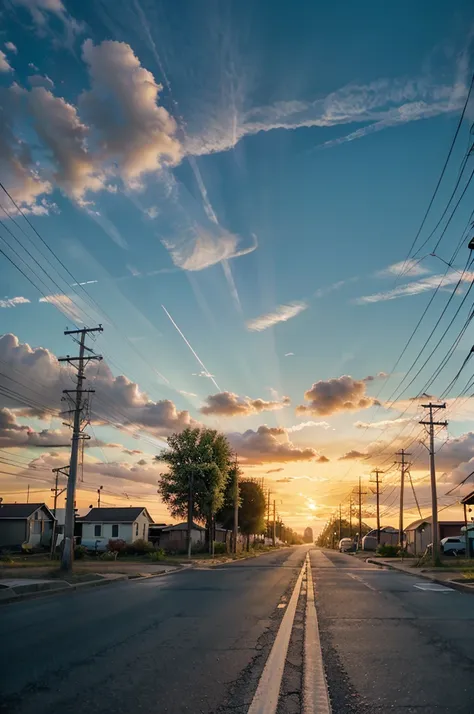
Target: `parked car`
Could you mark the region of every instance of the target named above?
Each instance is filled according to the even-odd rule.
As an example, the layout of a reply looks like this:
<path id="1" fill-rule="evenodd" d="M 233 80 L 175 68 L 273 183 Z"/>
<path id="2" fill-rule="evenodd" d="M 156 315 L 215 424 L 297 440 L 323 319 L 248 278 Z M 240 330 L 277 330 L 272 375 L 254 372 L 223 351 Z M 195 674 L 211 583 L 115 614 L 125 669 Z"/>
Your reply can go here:
<path id="1" fill-rule="evenodd" d="M 456 556 L 465 554 L 465 540 L 460 537 L 444 537 L 440 542 L 440 549 L 443 554 L 448 555 Z"/>
<path id="2" fill-rule="evenodd" d="M 351 538 L 342 538 L 339 543 L 338 548 L 339 548 L 339 552 L 343 553 L 344 552 L 353 552 L 356 550 L 355 543 Z"/>

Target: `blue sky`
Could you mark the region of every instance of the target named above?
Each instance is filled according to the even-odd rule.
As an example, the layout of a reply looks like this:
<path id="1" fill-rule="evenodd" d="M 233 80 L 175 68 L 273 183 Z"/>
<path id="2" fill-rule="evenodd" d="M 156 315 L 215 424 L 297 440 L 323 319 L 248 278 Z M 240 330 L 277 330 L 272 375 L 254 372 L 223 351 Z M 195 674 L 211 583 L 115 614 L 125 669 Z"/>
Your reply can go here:
<path id="1" fill-rule="evenodd" d="M 75 349 L 63 334 L 66 326 L 103 323 L 104 331 L 93 346 L 106 357 L 96 379 L 103 390 L 93 428 L 103 447 L 90 448 L 86 457 L 91 489 L 106 478 L 112 503 L 121 503 L 127 491 L 145 500 L 157 517 L 165 515 L 151 487 L 159 475 L 151 457 L 170 431 L 197 421 L 228 432 L 249 474 L 264 475 L 280 498 L 283 518 L 297 526 L 321 523 L 357 480 L 414 437 L 418 404 L 405 401 L 419 393 L 461 328 L 470 305 L 469 294 L 446 340 L 414 381 L 409 384 L 431 349 L 409 370 L 448 300 L 468 256 L 464 243 L 452 268 L 445 268 L 469 221 L 473 190 L 469 185 L 432 257 L 444 223 L 430 236 L 450 197 L 469 144 L 474 108 L 470 99 L 443 181 L 414 250 L 408 253 L 436 185 L 468 94 L 473 64 L 473 15 L 471 2 L 363 3 L 207 2 L 112 1 L 10 0 L 3 13 L 0 41 L 0 86 L 3 110 L 0 149 L 0 179 L 23 213 L 2 193 L 1 249 L 25 270 L 31 282 L 1 255 L 0 333 L 16 335 L 17 343 L 4 341 L 0 356 L 8 373 L 38 382 L 44 401 L 52 406 L 62 379 L 53 358 Z M 16 498 L 28 475 L 18 466 L 30 459 L 43 475 L 67 453 L 29 446 L 24 431 L 54 430 L 61 443 L 61 420 L 40 418 L 6 399 L 9 421 L 0 444 L 15 457 L 3 476 L 5 491 Z M 458 401 L 451 411 L 448 447 L 458 454 L 441 467 L 448 479 L 472 457 L 469 402 Z M 472 342 L 468 330 L 429 393 L 440 396 L 463 362 Z M 467 293 L 472 275 L 467 271 L 432 340 L 434 345 Z M 432 305 L 397 368 L 396 360 L 446 271 Z M 24 344 L 48 350 L 44 364 L 28 375 L 33 358 Z M 421 451 L 414 466 L 423 494 L 426 459 Z M 468 180 L 473 159 L 468 157 L 456 200 Z M 377 423 L 409 418 L 409 423 L 377 427 Z M 455 400 L 463 383 L 461 379 L 447 396 Z M 78 498 L 83 506 L 92 497 L 84 489 Z M 25 215 L 52 251 L 34 233 Z M 360 458 L 343 459 L 354 450 Z M 386 481 L 395 487 L 396 473 Z"/>

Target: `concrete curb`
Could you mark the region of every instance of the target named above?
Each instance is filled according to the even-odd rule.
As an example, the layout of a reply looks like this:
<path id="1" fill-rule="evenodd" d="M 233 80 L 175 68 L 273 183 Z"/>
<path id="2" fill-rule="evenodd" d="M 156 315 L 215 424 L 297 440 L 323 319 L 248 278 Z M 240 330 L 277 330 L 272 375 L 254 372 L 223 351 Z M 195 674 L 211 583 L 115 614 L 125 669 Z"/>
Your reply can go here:
<path id="1" fill-rule="evenodd" d="M 457 582 L 453 580 L 445 580 L 434 577 L 429 573 L 417 572 L 411 572 L 392 563 L 381 562 L 374 558 L 369 558 L 365 561 L 379 567 L 386 568 L 411 576 L 428 580 L 437 584 L 457 590 L 461 592 L 473 595 L 474 593 L 474 587 L 470 585 Z"/>
<path id="2" fill-rule="evenodd" d="M 0 595 L 0 605 L 8 604 L 21 601 L 35 599 L 52 595 L 67 594 L 95 587 L 101 587 L 128 580 L 128 576 L 122 575 L 112 578 L 105 578 L 101 580 L 73 584 L 59 585 L 48 589 L 44 589 L 16 594 L 10 594 L 3 591 Z"/>

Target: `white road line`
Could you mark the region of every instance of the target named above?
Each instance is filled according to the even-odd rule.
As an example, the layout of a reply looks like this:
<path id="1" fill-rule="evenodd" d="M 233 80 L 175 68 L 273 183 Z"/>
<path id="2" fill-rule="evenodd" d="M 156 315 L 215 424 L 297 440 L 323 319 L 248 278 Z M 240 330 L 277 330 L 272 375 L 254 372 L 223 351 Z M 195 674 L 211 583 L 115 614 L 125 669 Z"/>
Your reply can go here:
<path id="1" fill-rule="evenodd" d="M 362 577 L 356 574 L 352 573 L 346 573 L 347 576 L 359 582 L 365 586 L 369 589 L 375 592 L 379 592 L 379 591 L 364 580 L 363 581 Z"/>
<path id="2" fill-rule="evenodd" d="M 275 714 L 277 709 L 282 678 L 297 605 L 304 573 L 306 568 L 306 560 L 298 576 L 295 586 L 278 631 L 277 635 L 261 676 L 258 686 L 247 714 Z"/>
<path id="3" fill-rule="evenodd" d="M 331 714 L 331 708 L 324 669 L 318 622 L 315 600 L 310 558 L 308 553 L 306 562 L 307 572 L 307 595 L 305 625 L 304 650 L 303 696 L 302 714 Z"/>

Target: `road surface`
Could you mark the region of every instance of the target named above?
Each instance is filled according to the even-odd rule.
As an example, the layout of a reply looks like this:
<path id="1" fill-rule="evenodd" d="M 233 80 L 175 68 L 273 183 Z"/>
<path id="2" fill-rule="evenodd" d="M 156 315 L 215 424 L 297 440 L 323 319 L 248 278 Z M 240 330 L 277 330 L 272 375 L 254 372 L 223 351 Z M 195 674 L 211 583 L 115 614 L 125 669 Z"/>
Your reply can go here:
<path id="1" fill-rule="evenodd" d="M 96 713 L 220 714 L 268 711 L 276 687 L 275 707 L 277 714 L 308 713 L 308 685 L 321 687 L 304 674 L 305 660 L 317 672 L 320 652 L 327 679 L 333 714 L 472 714 L 474 710 L 474 597 L 450 590 L 426 591 L 426 581 L 366 564 L 348 555 L 309 549 L 320 637 L 311 628 L 306 591 L 308 547 L 298 547 L 211 569 L 186 571 L 147 580 L 125 582 L 107 587 L 0 606 L 0 712 L 9 714 Z M 277 660 L 283 651 L 280 673 Z"/>

